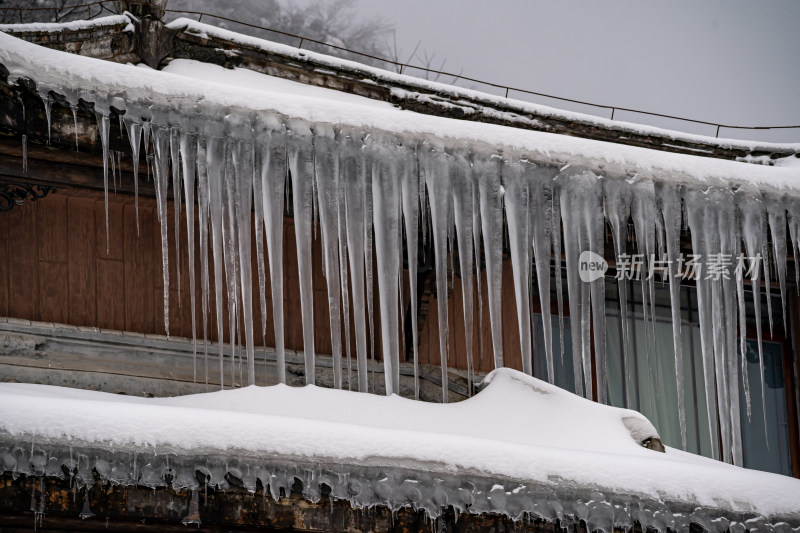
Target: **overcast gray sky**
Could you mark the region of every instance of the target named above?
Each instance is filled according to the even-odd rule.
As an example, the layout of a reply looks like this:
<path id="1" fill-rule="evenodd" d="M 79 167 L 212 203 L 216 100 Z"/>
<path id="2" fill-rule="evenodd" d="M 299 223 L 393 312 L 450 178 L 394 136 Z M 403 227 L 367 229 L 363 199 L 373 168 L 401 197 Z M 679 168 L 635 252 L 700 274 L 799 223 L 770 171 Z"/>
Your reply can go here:
<path id="1" fill-rule="evenodd" d="M 710 121 L 746 125 L 800 125 L 800 1 L 699 1 L 677 0 L 662 1 L 622 0 L 613 2 L 537 0 L 360 0 L 359 9 L 364 16 L 381 15 L 395 24 L 398 44 L 406 58 L 421 39 L 421 48 L 436 54 L 435 67 L 446 57 L 445 70 L 462 71 L 464 75 L 576 99 Z M 781 141 L 800 142 L 800 129 L 769 132 L 722 131 L 720 136 Z M 713 135 L 715 128 L 665 121 L 619 112 L 615 118 Z M 536 102 L 608 116 L 608 112 L 530 97 Z M 523 95 L 511 93 L 514 98 L 529 99 Z"/>

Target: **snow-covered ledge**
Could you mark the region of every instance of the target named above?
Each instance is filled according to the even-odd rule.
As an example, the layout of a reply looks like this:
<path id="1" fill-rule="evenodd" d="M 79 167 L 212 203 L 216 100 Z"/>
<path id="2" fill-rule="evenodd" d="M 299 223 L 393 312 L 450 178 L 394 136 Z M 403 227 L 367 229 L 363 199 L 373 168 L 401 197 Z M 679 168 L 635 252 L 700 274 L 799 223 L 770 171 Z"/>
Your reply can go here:
<path id="1" fill-rule="evenodd" d="M 437 518 L 448 505 L 458 512 L 503 514 L 516 519 L 534 516 L 568 525 L 584 519 L 591 530 L 611 531 L 613 526 L 687 530 L 691 521 L 711 531 L 764 528 L 783 522 L 800 525 L 800 480 L 743 469 L 669 448 L 663 454 L 642 447 L 640 440 L 657 436 L 656 430 L 640 413 L 596 404 L 514 370 L 500 369 L 487 376 L 482 392 L 462 403 L 443 405 L 319 388 L 257 387 L 171 398 L 139 398 L 41 385 L 0 384 L 0 465 L 5 472 L 37 476 L 70 477 L 80 485 L 102 481 L 125 485 L 170 486 L 175 490 L 196 490 L 206 484 L 219 490 L 237 484 L 255 492 L 259 486 L 276 499 L 289 492 L 297 477 L 303 484 L 303 495 L 315 502 L 326 484 L 333 498 L 347 500 L 354 507 L 388 506 L 393 509 L 411 505 Z"/>

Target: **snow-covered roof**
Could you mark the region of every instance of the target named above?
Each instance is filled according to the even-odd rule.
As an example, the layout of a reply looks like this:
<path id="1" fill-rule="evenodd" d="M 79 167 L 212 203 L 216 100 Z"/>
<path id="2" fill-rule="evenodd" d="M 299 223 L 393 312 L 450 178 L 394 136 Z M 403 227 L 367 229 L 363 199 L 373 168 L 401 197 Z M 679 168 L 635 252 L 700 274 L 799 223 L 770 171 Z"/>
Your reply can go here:
<path id="1" fill-rule="evenodd" d="M 764 151 L 787 149 L 794 152 L 800 152 L 800 143 L 776 143 L 719 138 L 682 132 L 641 124 L 604 118 L 584 113 L 575 112 L 506 97 L 502 97 L 476 90 L 424 79 L 406 74 L 402 74 L 369 65 L 246 35 L 187 18 L 178 18 L 167 25 L 170 29 L 179 30 L 206 38 L 214 37 L 260 50 L 292 58 L 300 62 L 312 61 L 317 64 L 334 68 L 343 68 L 362 74 L 368 79 L 384 81 L 412 89 L 422 89 L 421 93 L 411 93 L 415 98 L 430 98 L 426 93 L 437 93 L 500 107 L 519 112 L 535 114 L 540 117 L 551 117 L 583 124 L 588 124 L 635 134 L 656 136 L 675 141 L 685 141 L 711 144 L 727 148 Z M 409 90 L 396 87 L 391 91 L 407 96 L 411 94 Z"/>
<path id="2" fill-rule="evenodd" d="M 88 20 L 79 20 L 57 23 L 46 23 L 42 22 L 30 23 L 0 24 L 0 32 L 21 33 L 56 33 L 66 31 L 95 30 L 106 27 L 123 26 L 123 31 L 134 31 L 134 27 L 129 15 L 114 15 Z"/>
<path id="3" fill-rule="evenodd" d="M 505 499 L 504 504 L 484 509 L 515 515 L 516 498 L 531 497 L 530 491 L 572 491 L 576 501 L 598 500 L 598 492 L 611 505 L 619 504 L 621 495 L 663 506 L 675 514 L 675 508 L 703 509 L 694 516 L 677 517 L 678 522 L 729 513 L 768 520 L 800 519 L 800 480 L 767 473 L 747 470 L 670 448 L 664 454 L 642 447 L 638 442 L 657 433 L 640 413 L 593 403 L 537 379 L 509 369 L 500 369 L 487 376 L 484 388 L 471 399 L 455 404 L 428 404 L 394 396 L 386 397 L 313 387 L 295 388 L 284 386 L 256 387 L 171 398 L 140 398 L 41 385 L 0 383 L 0 444 L 10 439 L 45 451 L 67 445 L 75 449 L 86 446 L 113 452 L 170 455 L 175 466 L 182 456 L 200 457 L 224 454 L 229 460 L 299 458 L 306 462 L 337 465 L 342 470 L 370 465 L 391 469 L 423 469 L 433 477 L 456 477 L 466 491 L 473 479 L 493 479 Z M 491 497 L 472 486 L 475 513 L 491 503 Z"/>
<path id="4" fill-rule="evenodd" d="M 437 117 L 404 110 L 355 105 L 351 102 L 316 98 L 303 95 L 269 92 L 220 84 L 218 79 L 190 79 L 167 72 L 145 69 L 78 56 L 44 48 L 0 33 L 0 62 L 10 71 L 10 80 L 25 78 L 35 81 L 40 90 L 52 90 L 70 99 L 94 102 L 98 110 L 114 107 L 145 115 L 156 123 L 166 125 L 181 122 L 184 127 L 199 128 L 199 121 L 192 121 L 191 117 L 231 117 L 236 124 L 216 124 L 218 133 L 241 127 L 243 122 L 255 123 L 267 114 L 289 120 L 300 120 L 316 126 L 346 127 L 403 136 L 409 140 L 427 140 L 487 152 L 501 151 L 510 156 L 515 153 L 520 158 L 548 164 L 568 164 L 585 166 L 607 175 L 630 176 L 635 175 L 703 185 L 735 186 L 739 184 L 755 185 L 765 192 L 794 194 L 800 184 L 800 172 L 795 168 L 773 167 L 656 151 L 637 147 L 496 125 Z"/>

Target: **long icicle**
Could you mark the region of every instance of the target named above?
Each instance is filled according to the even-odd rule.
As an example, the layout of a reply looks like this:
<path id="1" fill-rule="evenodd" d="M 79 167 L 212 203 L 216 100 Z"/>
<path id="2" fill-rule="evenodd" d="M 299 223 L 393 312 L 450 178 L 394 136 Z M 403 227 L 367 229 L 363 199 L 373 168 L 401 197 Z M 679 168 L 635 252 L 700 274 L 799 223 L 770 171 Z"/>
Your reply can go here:
<path id="1" fill-rule="evenodd" d="M 353 318 L 355 333 L 358 392 L 368 392 L 367 341 L 367 331 L 365 323 L 365 239 L 365 196 L 364 192 L 366 178 L 360 137 L 350 133 L 342 135 L 340 144 L 343 153 L 341 175 L 344 182 L 345 209 L 347 248 L 349 259 L 351 286 L 351 293 L 353 304 Z"/>
<path id="2" fill-rule="evenodd" d="M 108 254 L 110 247 L 109 222 L 109 208 L 108 204 L 109 188 L 108 182 L 109 164 L 109 137 L 110 123 L 108 111 L 98 111 L 96 114 L 101 139 L 103 158 L 103 171 L 105 219 L 106 249 L 106 253 Z M 48 126 L 50 121 L 49 106 L 48 108 Z M 50 102 L 50 98 L 48 95 L 48 102 Z"/>
<path id="3" fill-rule="evenodd" d="M 449 199 L 449 185 L 446 156 L 440 147 L 425 145 L 420 153 L 430 202 L 431 218 L 434 246 L 436 287 L 437 297 L 439 342 L 442 388 L 442 402 L 446 404 L 449 400 L 447 362 L 448 314 L 447 281 L 447 250 L 451 203 Z"/>
<path id="4" fill-rule="evenodd" d="M 197 157 L 197 141 L 195 135 L 181 132 L 179 142 L 182 168 L 183 188 L 185 196 L 185 201 L 187 236 L 187 245 L 189 276 L 189 288 L 191 323 L 193 346 L 193 380 L 197 381 L 197 367 L 196 363 L 197 351 L 197 338 L 195 292 L 196 283 L 195 272 L 195 241 L 194 224 L 195 202 L 195 172 Z"/>
<path id="5" fill-rule="evenodd" d="M 256 245 L 256 258 L 261 325 L 262 343 L 265 349 L 264 363 L 266 368 L 267 360 L 266 354 L 267 308 L 266 285 L 266 272 L 264 242 L 264 195 L 262 178 L 263 172 L 264 151 L 270 149 L 266 143 L 266 133 L 257 139 L 254 147 L 252 181 L 254 224 L 254 233 Z"/>
<path id="6" fill-rule="evenodd" d="M 169 145 L 171 164 L 173 195 L 174 221 L 175 229 L 175 264 L 176 284 L 178 295 L 178 306 L 181 306 L 181 259 L 180 246 L 181 236 L 180 226 L 182 210 L 181 205 L 182 187 L 180 161 L 180 129 L 174 125 L 170 130 Z"/>
<path id="7" fill-rule="evenodd" d="M 208 389 L 209 374 L 208 370 L 208 323 L 210 286 L 209 273 L 209 249 L 208 245 L 209 235 L 209 185 L 207 167 L 206 139 L 198 135 L 197 144 L 197 188 L 198 210 L 199 248 L 201 266 L 201 311 L 203 326 L 204 360 L 204 373 L 206 389 Z"/>
<path id="8" fill-rule="evenodd" d="M 479 192 L 480 203 L 481 231 L 486 269 L 487 287 L 494 360 L 494 368 L 500 368 L 504 366 L 504 358 L 502 332 L 502 253 L 503 219 L 503 191 L 500 179 L 501 161 L 500 157 L 476 155 L 473 160 L 475 178 Z"/>
<path id="9" fill-rule="evenodd" d="M 131 119 L 126 119 L 125 122 L 131 147 L 134 183 L 134 203 L 136 226 L 137 236 L 140 236 L 139 213 L 139 159 L 142 134 L 142 123 Z"/>
<path id="10" fill-rule="evenodd" d="M 617 278 L 621 332 L 621 347 L 623 366 L 623 392 L 625 400 L 625 407 L 633 408 L 631 379 L 630 326 L 628 296 L 628 276 L 633 273 L 622 270 L 631 262 L 622 263 L 629 257 L 627 253 L 628 229 L 628 221 L 630 217 L 631 189 L 628 183 L 623 180 L 609 180 L 604 187 L 605 213 L 611 227 L 618 271 Z"/>
<path id="11" fill-rule="evenodd" d="M 285 129 L 282 124 L 268 124 L 266 145 L 261 151 L 260 165 L 264 214 L 264 224 L 267 241 L 273 313 L 273 322 L 275 341 L 277 377 L 279 383 L 286 383 L 286 373 L 284 331 L 283 246 L 283 224 L 285 189 L 288 171 L 288 158 Z"/>
<path id="12" fill-rule="evenodd" d="M 314 168 L 310 131 L 307 125 L 296 122 L 291 126 L 287 141 L 289 161 L 289 171 L 291 179 L 295 231 L 302 315 L 305 374 L 306 384 L 315 384 L 315 360 L 314 337 L 312 267 L 311 233 L 312 229 L 313 203 L 312 183 Z"/>
<path id="13" fill-rule="evenodd" d="M 530 311 L 531 252 L 532 246 L 530 231 L 530 186 L 527 167 L 532 165 L 527 162 L 510 162 L 504 166 L 504 183 L 506 194 L 507 223 L 512 265 L 519 332 L 519 338 L 523 372 L 529 375 L 533 375 L 532 345 Z"/>
<path id="14" fill-rule="evenodd" d="M 212 242 L 212 254 L 214 270 L 214 281 L 219 373 L 220 388 L 224 390 L 224 325 L 223 296 L 224 278 L 223 255 L 224 251 L 223 236 L 223 171 L 225 148 L 225 138 L 211 137 L 207 141 L 207 170 L 209 207 Z"/>
<path id="15" fill-rule="evenodd" d="M 401 226 L 401 190 L 399 180 L 397 162 L 403 148 L 395 144 L 394 139 L 387 139 L 381 143 L 379 138 L 373 138 L 373 143 L 369 146 L 371 150 L 377 151 L 372 159 L 372 194 L 374 210 L 375 251 L 377 262 L 377 276 L 379 291 L 379 301 L 381 316 L 381 341 L 383 357 L 386 396 L 399 392 L 399 337 L 398 333 L 399 315 L 399 272 L 401 259 L 399 242 L 397 238 Z"/>
<path id="16" fill-rule="evenodd" d="M 239 279 L 241 286 L 241 306 L 242 310 L 247 370 L 247 385 L 255 385 L 255 363 L 252 300 L 253 294 L 252 271 L 252 237 L 251 233 L 254 165 L 254 152 L 253 145 L 249 142 L 240 142 L 233 161 L 236 168 L 236 173 L 238 200 L 236 204 L 237 229 L 238 233 L 237 237 L 239 258 Z"/>
<path id="17" fill-rule="evenodd" d="M 460 150 L 453 153 L 450 167 L 451 187 L 453 192 L 454 204 L 454 214 L 459 260 L 459 265 L 462 287 L 465 334 L 465 348 L 468 394 L 471 394 L 474 370 L 473 351 L 474 318 L 473 311 L 473 215 L 474 210 L 473 201 L 473 183 L 471 170 L 466 152 Z"/>
<path id="18" fill-rule="evenodd" d="M 418 326 L 418 296 L 417 292 L 418 268 L 418 250 L 419 204 L 418 198 L 419 184 L 419 175 L 415 151 L 407 162 L 401 177 L 402 210 L 405 230 L 409 277 L 410 303 L 412 329 L 414 385 L 414 398 L 419 400 L 419 349 Z"/>
<path id="19" fill-rule="evenodd" d="M 338 205 L 339 198 L 337 180 L 339 172 L 339 160 L 334 132 L 319 126 L 314 133 L 314 160 L 317 188 L 317 200 L 323 251 L 323 269 L 327 284 L 329 316 L 333 365 L 334 388 L 342 389 L 341 287 L 339 258 Z"/>
<path id="20" fill-rule="evenodd" d="M 760 285 L 760 270 L 768 268 L 762 255 L 763 251 L 761 240 L 765 238 L 766 228 L 766 216 L 764 207 L 759 195 L 752 193 L 740 201 L 739 209 L 742 220 L 742 231 L 746 254 L 749 259 L 749 269 L 757 334 L 758 363 L 759 367 L 762 410 L 766 442 L 769 447 L 766 410 L 765 393 L 766 384 L 764 376 L 764 365 L 762 315 Z"/>
<path id="21" fill-rule="evenodd" d="M 536 167 L 530 170 L 532 174 L 531 179 L 531 234 L 539 293 L 548 383 L 554 384 L 555 376 L 551 311 L 550 302 L 551 298 L 550 291 L 551 237 L 553 221 L 553 194 L 552 183 L 556 173 L 554 168 L 542 167 Z"/>
<path id="22" fill-rule="evenodd" d="M 684 390 L 683 369 L 683 345 L 681 329 L 680 281 L 678 272 L 680 248 L 681 211 L 680 192 L 676 186 L 665 185 L 660 189 L 661 213 L 664 225 L 668 266 L 670 301 L 673 336 L 673 346 L 675 361 L 676 386 L 679 422 L 681 437 L 682 449 L 687 450 L 687 435 Z"/>
<path id="23" fill-rule="evenodd" d="M 155 184 L 158 214 L 158 219 L 160 223 L 162 262 L 163 288 L 164 317 L 165 333 L 169 338 L 169 252 L 167 216 L 167 204 L 169 155 L 168 151 L 169 131 L 165 128 L 159 126 L 153 128 L 152 132 L 155 149 Z"/>

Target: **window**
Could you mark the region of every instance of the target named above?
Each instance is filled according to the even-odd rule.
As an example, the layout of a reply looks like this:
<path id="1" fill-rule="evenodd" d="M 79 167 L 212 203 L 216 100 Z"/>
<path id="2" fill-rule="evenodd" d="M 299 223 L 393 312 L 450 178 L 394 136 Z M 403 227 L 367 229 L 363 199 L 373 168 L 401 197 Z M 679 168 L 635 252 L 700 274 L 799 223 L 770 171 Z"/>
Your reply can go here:
<path id="1" fill-rule="evenodd" d="M 626 289 L 630 338 L 627 364 L 623 357 L 622 342 L 622 325 L 617 280 L 606 278 L 607 351 L 608 365 L 608 396 L 610 405 L 630 408 L 641 412 L 651 420 L 657 428 L 665 444 L 677 448 L 681 447 L 669 288 L 667 284 L 656 283 L 654 321 L 648 301 L 646 322 L 642 299 L 641 282 L 627 282 Z M 787 395 L 785 367 L 792 357 L 790 346 L 783 331 L 783 315 L 780 297 L 773 293 L 772 303 L 774 335 L 770 338 L 765 296 L 762 292 L 763 342 L 766 414 L 766 439 L 764 412 L 761 400 L 761 389 L 752 294 L 747 290 L 745 297 L 749 303 L 747 307 L 748 332 L 746 365 L 751 394 L 751 414 L 748 420 L 743 387 L 741 387 L 742 423 L 744 461 L 746 467 L 792 476 L 792 459 L 790 451 L 791 426 L 786 401 L 795 401 L 792 394 Z M 683 352 L 683 369 L 688 451 L 711 457 L 712 447 L 708 419 L 698 319 L 696 289 L 689 284 L 680 288 Z M 556 385 L 574 392 L 574 384 L 569 317 L 564 318 L 564 355 L 562 363 L 559 319 L 556 314 L 552 319 Z M 547 378 L 541 315 L 537 314 L 534 320 L 534 372 L 538 377 Z"/>

